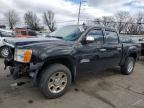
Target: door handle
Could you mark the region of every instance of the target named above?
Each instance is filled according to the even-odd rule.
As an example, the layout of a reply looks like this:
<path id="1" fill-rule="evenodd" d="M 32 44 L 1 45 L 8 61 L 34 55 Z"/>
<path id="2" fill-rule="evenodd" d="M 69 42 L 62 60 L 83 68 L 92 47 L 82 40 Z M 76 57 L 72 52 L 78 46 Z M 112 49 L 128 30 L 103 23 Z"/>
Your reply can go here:
<path id="1" fill-rule="evenodd" d="M 122 50 L 120 49 L 122 48 L 117 48 L 118 51 Z"/>
<path id="2" fill-rule="evenodd" d="M 102 52 L 106 51 L 106 49 L 100 49 L 101 53 Z"/>

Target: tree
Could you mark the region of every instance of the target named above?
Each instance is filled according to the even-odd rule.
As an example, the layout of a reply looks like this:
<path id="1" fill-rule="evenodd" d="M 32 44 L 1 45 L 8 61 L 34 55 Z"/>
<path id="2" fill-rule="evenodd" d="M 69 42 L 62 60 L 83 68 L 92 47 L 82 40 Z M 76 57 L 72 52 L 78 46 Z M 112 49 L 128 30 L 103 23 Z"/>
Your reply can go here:
<path id="1" fill-rule="evenodd" d="M 29 11 L 25 13 L 24 18 L 25 22 L 31 29 L 35 30 L 39 30 L 40 26 L 39 28 L 39 21 L 40 21 L 36 14 L 31 11 Z"/>
<path id="2" fill-rule="evenodd" d="M 137 34 L 142 34 L 143 30 L 143 28 L 142 24 L 144 21 L 144 13 L 140 12 L 137 12 L 139 13 L 135 16 L 137 16 L 136 20 L 137 26 Z"/>
<path id="3" fill-rule="evenodd" d="M 128 21 L 128 24 L 126 29 L 126 33 L 128 34 L 139 35 L 143 34 L 143 25 L 142 25 L 144 21 L 144 14 L 141 12 L 136 13 L 134 16 L 132 16 L 130 17 Z"/>
<path id="4" fill-rule="evenodd" d="M 17 13 L 13 10 L 9 10 L 9 11 L 5 13 L 5 16 L 8 22 L 10 29 L 14 29 L 12 28 L 17 24 L 15 23 L 19 22 L 19 18 Z"/>
<path id="5" fill-rule="evenodd" d="M 97 26 L 101 26 L 102 24 L 101 23 L 101 19 L 100 18 L 96 18 L 95 20 L 94 18 L 93 24 Z"/>
<path id="6" fill-rule="evenodd" d="M 128 24 L 128 20 L 130 16 L 129 12 L 123 11 L 118 11 L 115 15 L 116 20 L 117 24 L 117 29 L 119 33 L 124 32 L 124 31 L 126 28 Z"/>
<path id="7" fill-rule="evenodd" d="M 133 34 L 131 35 L 137 34 L 137 26 L 135 22 L 135 19 L 132 17 L 130 17 L 126 28 L 125 29 L 125 33 L 128 34 Z"/>
<path id="8" fill-rule="evenodd" d="M 101 18 L 101 22 L 103 26 L 115 28 L 115 18 L 111 16 L 104 16 Z"/>
<path id="9" fill-rule="evenodd" d="M 46 24 L 51 32 L 52 32 L 56 29 L 55 24 L 56 26 L 54 18 L 55 15 L 54 12 L 53 12 L 49 10 L 46 12 L 45 11 L 43 16 L 44 22 L 44 24 Z"/>

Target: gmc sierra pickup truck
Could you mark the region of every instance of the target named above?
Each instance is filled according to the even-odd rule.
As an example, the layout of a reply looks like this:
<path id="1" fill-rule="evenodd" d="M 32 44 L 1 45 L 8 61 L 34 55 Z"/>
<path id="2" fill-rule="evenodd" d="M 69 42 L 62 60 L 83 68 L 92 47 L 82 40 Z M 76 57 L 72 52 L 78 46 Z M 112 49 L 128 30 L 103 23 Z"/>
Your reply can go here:
<path id="1" fill-rule="evenodd" d="M 98 27 L 82 26 L 73 25 L 71 26 L 66 26 L 59 29 L 51 33 L 45 38 L 31 38 L 9 39 L 5 39 L 4 42 L 9 48 L 9 53 L 8 57 L 4 59 L 5 67 L 9 66 L 10 72 L 14 79 L 28 76 L 31 77 L 33 82 L 37 84 L 44 95 L 48 98 L 56 98 L 62 96 L 70 86 L 72 81 L 74 81 L 78 72 L 84 72 L 97 71 L 117 66 L 120 66 L 122 74 L 127 75 L 132 74 L 136 61 L 139 56 L 140 49 L 135 46 L 136 45 L 121 43 L 118 34 L 114 29 L 102 27 Z"/>

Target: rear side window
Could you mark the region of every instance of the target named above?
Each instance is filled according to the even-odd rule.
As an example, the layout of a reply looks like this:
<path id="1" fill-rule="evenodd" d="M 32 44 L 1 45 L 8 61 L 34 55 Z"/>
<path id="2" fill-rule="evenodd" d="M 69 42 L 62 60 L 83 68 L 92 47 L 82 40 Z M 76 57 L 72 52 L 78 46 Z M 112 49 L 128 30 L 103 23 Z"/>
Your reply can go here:
<path id="1" fill-rule="evenodd" d="M 27 35 L 27 32 L 25 31 L 21 31 L 21 35 Z"/>
<path id="2" fill-rule="evenodd" d="M 36 32 L 32 31 L 28 31 L 28 35 L 32 36 L 36 36 L 37 35 Z"/>
<path id="3" fill-rule="evenodd" d="M 105 42 L 108 43 L 118 43 L 118 36 L 116 32 L 114 31 L 110 31 L 106 30 L 105 33 Z"/>
<path id="4" fill-rule="evenodd" d="M 103 35 L 102 30 L 98 29 L 93 29 L 95 30 L 91 30 L 87 35 L 87 36 L 91 36 L 95 38 L 95 43 L 99 44 L 103 43 Z"/>

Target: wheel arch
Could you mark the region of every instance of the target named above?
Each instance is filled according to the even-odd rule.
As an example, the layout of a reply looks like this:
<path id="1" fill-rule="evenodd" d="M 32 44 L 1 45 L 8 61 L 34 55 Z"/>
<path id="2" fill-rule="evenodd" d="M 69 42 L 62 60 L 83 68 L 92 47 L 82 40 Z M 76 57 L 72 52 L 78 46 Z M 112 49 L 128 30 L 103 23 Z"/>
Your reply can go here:
<path id="1" fill-rule="evenodd" d="M 138 58 L 138 56 L 139 56 L 137 51 L 136 50 L 134 51 L 128 51 L 123 57 L 120 63 L 120 66 L 124 65 L 125 62 L 128 57 L 133 57 L 136 62 Z"/>
<path id="2" fill-rule="evenodd" d="M 138 48 L 135 46 L 131 46 L 130 48 L 129 46 L 128 53 L 128 57 L 133 57 L 135 60 L 136 61 L 138 57 Z"/>
<path id="3" fill-rule="evenodd" d="M 38 82 L 39 80 L 39 79 L 41 76 L 43 69 L 44 69 L 49 66 L 53 64 L 56 64 L 57 63 L 65 65 L 70 71 L 72 76 L 72 81 L 76 80 L 75 79 L 76 73 L 76 64 L 74 58 L 70 57 L 72 56 L 68 56 L 64 55 L 66 56 L 54 57 L 52 57 L 46 58 L 43 65 L 39 71 L 38 70 L 37 76 Z"/>
<path id="4" fill-rule="evenodd" d="M 6 47 L 6 45 L 2 45 L 4 46 L 0 46 L 0 49 L 4 47 Z"/>
<path id="5" fill-rule="evenodd" d="M 137 56 L 138 56 L 136 52 L 132 52 L 128 55 L 128 57 L 132 57 L 136 60 L 135 61 L 137 60 Z"/>

